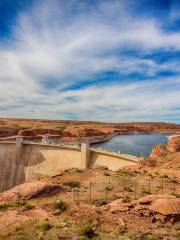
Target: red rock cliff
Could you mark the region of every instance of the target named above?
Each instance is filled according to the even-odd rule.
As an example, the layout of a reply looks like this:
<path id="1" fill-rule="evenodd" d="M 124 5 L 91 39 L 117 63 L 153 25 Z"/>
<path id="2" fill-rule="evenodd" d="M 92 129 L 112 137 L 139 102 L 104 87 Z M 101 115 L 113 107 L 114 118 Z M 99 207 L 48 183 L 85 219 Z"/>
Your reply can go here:
<path id="1" fill-rule="evenodd" d="M 173 152 L 179 152 L 180 150 L 180 135 L 174 135 L 169 137 L 169 141 L 167 145 L 167 147 L 168 151 Z"/>

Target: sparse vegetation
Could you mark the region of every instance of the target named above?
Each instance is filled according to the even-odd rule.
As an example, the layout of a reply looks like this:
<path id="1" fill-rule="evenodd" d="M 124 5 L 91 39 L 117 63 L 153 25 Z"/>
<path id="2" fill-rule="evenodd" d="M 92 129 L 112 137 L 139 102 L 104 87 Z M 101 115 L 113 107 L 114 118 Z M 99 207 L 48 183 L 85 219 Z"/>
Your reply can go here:
<path id="1" fill-rule="evenodd" d="M 162 176 L 165 178 L 169 178 L 169 176 L 165 174 Z"/>
<path id="2" fill-rule="evenodd" d="M 126 203 L 130 202 L 130 197 L 126 195 L 127 196 L 124 196 L 122 200 L 124 202 L 122 203 Z"/>
<path id="3" fill-rule="evenodd" d="M 104 176 L 112 176 L 107 172 L 106 173 L 105 171 Z"/>
<path id="4" fill-rule="evenodd" d="M 12 205 L 5 203 L 1 204 L 0 205 L 0 211 L 6 211 L 9 207 L 13 206 Z"/>
<path id="5" fill-rule="evenodd" d="M 80 182 L 76 181 L 71 181 L 63 183 L 64 186 L 67 186 L 71 188 L 80 188 L 81 184 Z"/>
<path id="6" fill-rule="evenodd" d="M 129 171 L 125 169 L 120 169 L 116 172 L 119 174 L 123 176 L 123 175 L 127 175 L 132 176 L 134 175 L 134 173 Z"/>
<path id="7" fill-rule="evenodd" d="M 130 234 L 130 239 L 133 240 L 162 240 L 164 239 L 163 236 L 158 234 L 159 235 L 154 235 L 150 233 L 136 233 L 131 235 Z"/>
<path id="8" fill-rule="evenodd" d="M 120 235 L 126 232 L 126 226 L 124 225 L 119 225 L 118 230 L 118 234 L 120 234 Z"/>
<path id="9" fill-rule="evenodd" d="M 31 204 L 27 204 L 23 205 L 23 206 L 21 210 L 22 212 L 25 211 L 30 210 L 35 208 L 35 206 Z"/>
<path id="10" fill-rule="evenodd" d="M 51 225 L 48 219 L 46 219 L 44 220 L 37 225 L 37 229 L 43 232 L 47 231 L 53 227 L 52 224 Z"/>
<path id="11" fill-rule="evenodd" d="M 171 193 L 171 195 L 177 197 L 175 198 L 180 198 L 180 194 L 178 193 L 173 193 L 175 192 Z"/>
<path id="12" fill-rule="evenodd" d="M 22 206 L 26 205 L 26 201 L 22 200 L 18 200 L 15 202 L 15 206 L 21 207 Z"/>
<path id="13" fill-rule="evenodd" d="M 84 236 L 88 238 L 93 238 L 96 234 L 94 229 L 91 223 L 87 223 L 83 225 L 82 225 L 80 229 L 80 235 Z"/>
<path id="14" fill-rule="evenodd" d="M 67 210 L 68 206 L 68 204 L 66 203 L 61 199 L 57 200 L 56 200 L 54 204 L 55 209 L 56 209 L 61 212 L 63 212 Z"/>
<path id="15" fill-rule="evenodd" d="M 125 187 L 124 190 L 128 192 L 134 192 L 134 190 L 130 187 Z"/>
<path id="16" fill-rule="evenodd" d="M 98 207 L 101 206 L 107 205 L 108 202 L 104 200 L 95 200 L 94 199 L 93 204 Z"/>
<path id="17" fill-rule="evenodd" d="M 142 189 L 142 194 L 147 195 L 151 194 L 151 192 L 145 189 Z"/>

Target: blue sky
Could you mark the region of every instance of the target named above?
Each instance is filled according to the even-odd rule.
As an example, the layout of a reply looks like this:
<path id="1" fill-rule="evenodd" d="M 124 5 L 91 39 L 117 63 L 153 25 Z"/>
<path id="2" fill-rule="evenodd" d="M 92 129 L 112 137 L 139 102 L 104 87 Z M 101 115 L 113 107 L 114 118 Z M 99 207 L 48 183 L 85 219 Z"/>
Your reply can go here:
<path id="1" fill-rule="evenodd" d="M 46 118 L 55 119 L 95 120 L 116 122 L 133 121 L 155 121 L 180 122 L 180 7 L 180 1 L 172 0 L 82 0 L 0 0 L 0 117 Z"/>

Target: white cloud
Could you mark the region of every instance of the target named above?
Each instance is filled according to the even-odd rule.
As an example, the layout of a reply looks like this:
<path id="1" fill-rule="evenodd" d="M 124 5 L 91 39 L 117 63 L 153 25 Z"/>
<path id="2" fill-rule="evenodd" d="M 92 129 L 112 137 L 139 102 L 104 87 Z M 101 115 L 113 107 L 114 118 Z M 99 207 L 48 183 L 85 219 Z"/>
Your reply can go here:
<path id="1" fill-rule="evenodd" d="M 62 89 L 80 81 L 85 81 L 95 74 L 105 71 L 114 70 L 123 74 L 138 73 L 156 78 L 156 74 L 162 70 L 166 71 L 173 70 L 176 74 L 180 72 L 179 64 L 175 61 L 158 64 L 152 59 L 144 59 L 142 54 L 160 50 L 180 50 L 180 33 L 168 33 L 163 31 L 161 24 L 153 19 L 134 19 L 128 11 L 127 1 L 114 1 L 114 5 L 108 2 L 97 5 L 88 9 L 84 1 L 70 1 L 38 1 L 32 10 L 22 13 L 13 29 L 13 38 L 7 46 L 0 49 L 0 112 L 2 116 L 26 117 L 67 118 L 69 112 L 81 119 L 107 120 L 114 121 L 144 119 L 160 119 L 163 115 L 165 121 L 169 114 L 174 114 L 180 102 L 178 95 L 180 92 L 179 79 L 161 80 L 131 83 L 120 82 L 112 86 L 104 86 L 100 85 L 72 91 L 65 91 Z M 128 56 L 123 54 L 124 50 L 132 50 L 136 50 L 143 57 Z M 51 87 L 47 88 L 46 82 L 52 82 L 56 81 L 57 89 Z M 164 92 L 164 86 L 169 86 L 169 90 Z M 177 89 L 171 88 L 173 84 L 177 84 Z M 73 96 L 77 101 L 71 101 Z M 111 78 L 106 81 L 111 83 Z"/>

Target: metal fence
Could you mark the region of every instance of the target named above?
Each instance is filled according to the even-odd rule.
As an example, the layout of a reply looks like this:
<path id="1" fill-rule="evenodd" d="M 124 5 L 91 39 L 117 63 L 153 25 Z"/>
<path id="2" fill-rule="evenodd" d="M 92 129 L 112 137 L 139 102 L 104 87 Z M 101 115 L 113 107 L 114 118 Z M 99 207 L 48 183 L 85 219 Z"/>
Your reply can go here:
<path id="1" fill-rule="evenodd" d="M 107 181 L 100 184 L 96 182 L 91 181 L 86 187 L 80 187 L 68 188 L 71 193 L 71 197 L 74 202 L 80 202 L 93 203 L 96 201 L 106 201 L 108 202 L 120 198 L 126 199 L 128 202 L 128 199 L 136 199 L 146 195 L 152 194 L 156 195 L 163 194 L 178 196 L 180 196 L 180 184 L 175 178 L 171 180 L 167 180 L 166 178 L 162 178 L 158 180 L 146 179 L 146 180 L 136 177 L 125 177 L 123 176 L 120 182 L 115 183 L 111 181 Z"/>

